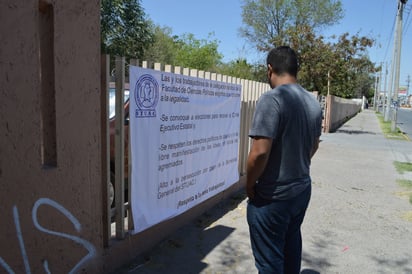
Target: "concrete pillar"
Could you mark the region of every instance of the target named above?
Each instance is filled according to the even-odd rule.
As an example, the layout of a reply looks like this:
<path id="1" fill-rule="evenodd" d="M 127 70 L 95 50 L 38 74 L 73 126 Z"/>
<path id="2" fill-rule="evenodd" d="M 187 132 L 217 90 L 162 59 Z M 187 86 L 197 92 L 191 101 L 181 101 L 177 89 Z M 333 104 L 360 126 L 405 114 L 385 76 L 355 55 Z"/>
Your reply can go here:
<path id="1" fill-rule="evenodd" d="M 2 214 L 0 240 L 0 272 L 5 271 L 19 273 L 67 273 L 71 271 L 94 273 L 100 272 L 99 255 L 102 251 L 102 181 L 100 85 L 100 1 L 26 0 L 3 0 L 0 9 L 0 39 L 2 44 L 0 52 L 0 210 Z"/>

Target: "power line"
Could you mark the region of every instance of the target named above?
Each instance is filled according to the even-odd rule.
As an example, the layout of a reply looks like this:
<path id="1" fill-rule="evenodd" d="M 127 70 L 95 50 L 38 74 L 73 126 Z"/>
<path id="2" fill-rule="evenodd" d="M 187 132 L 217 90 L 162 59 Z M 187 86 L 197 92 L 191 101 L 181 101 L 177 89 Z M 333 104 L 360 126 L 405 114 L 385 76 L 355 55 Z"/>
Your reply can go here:
<path id="1" fill-rule="evenodd" d="M 412 4 L 408 6 L 405 6 L 405 12 L 406 10 L 408 14 L 406 19 L 405 22 L 405 26 L 404 30 L 403 35 L 407 35 L 406 34 L 412 21 L 412 17 L 410 17 L 411 12 L 412 8 Z M 408 22 L 409 17 L 410 19 Z"/>
<path id="2" fill-rule="evenodd" d="M 390 45 L 392 41 L 392 38 L 394 33 L 394 29 L 396 21 L 396 13 L 393 20 L 392 28 L 390 33 L 390 37 L 389 37 L 387 46 L 385 52 L 384 59 L 382 60 L 386 60 L 387 55 Z"/>
<path id="3" fill-rule="evenodd" d="M 380 18 L 379 33 L 382 33 L 382 31 L 384 19 L 386 17 L 385 14 L 386 13 L 385 6 L 385 1 L 382 1 L 382 5 L 381 10 Z"/>

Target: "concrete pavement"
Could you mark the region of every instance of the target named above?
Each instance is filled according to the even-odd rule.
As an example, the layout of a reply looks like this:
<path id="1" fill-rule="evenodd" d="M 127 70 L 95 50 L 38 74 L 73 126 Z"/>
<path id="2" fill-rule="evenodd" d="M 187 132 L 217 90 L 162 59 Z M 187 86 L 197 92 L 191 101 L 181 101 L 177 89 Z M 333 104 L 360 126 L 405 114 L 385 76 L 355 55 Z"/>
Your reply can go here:
<path id="1" fill-rule="evenodd" d="M 303 268 L 312 269 L 321 273 L 412 273 L 412 220 L 410 216 L 412 209 L 405 192 L 395 181 L 411 175 L 407 174 L 398 174 L 394 166 L 393 161 L 412 162 L 412 143 L 407 141 L 389 140 L 382 135 L 376 115 L 372 110 L 365 110 L 350 120 L 335 133 L 324 135 L 322 139 L 321 148 L 313 161 L 312 177 L 313 181 L 313 195 L 303 228 L 304 241 Z"/>
<path id="2" fill-rule="evenodd" d="M 388 140 L 382 135 L 376 114 L 371 110 L 365 110 L 350 120 L 336 132 L 322 135 L 320 147 L 312 162 L 312 176 L 313 182 L 312 197 L 302 229 L 303 237 L 303 248 L 302 273 L 412 273 L 412 206 L 409 202 L 408 192 L 396 183 L 398 179 L 412 180 L 411 173 L 399 174 L 393 165 L 393 161 L 412 162 L 412 142 Z M 151 274 L 160 273 L 257 273 L 251 251 L 246 216 L 247 199 L 242 192 L 238 195 L 222 203 L 179 230 L 144 256 L 137 257 L 135 262 L 115 273 Z"/>

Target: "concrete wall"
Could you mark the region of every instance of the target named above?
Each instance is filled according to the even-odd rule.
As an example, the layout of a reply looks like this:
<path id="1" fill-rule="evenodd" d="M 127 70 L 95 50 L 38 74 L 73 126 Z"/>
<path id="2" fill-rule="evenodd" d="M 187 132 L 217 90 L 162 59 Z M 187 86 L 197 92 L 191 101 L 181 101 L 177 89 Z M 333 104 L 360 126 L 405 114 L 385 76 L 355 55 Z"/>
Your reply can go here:
<path id="1" fill-rule="evenodd" d="M 102 250 L 102 186 L 100 96 L 100 1 L 79 0 L 75 1 L 53 0 L 2 0 L 0 6 L 0 40 L 2 44 L 0 50 L 0 207 L 1 214 L 0 253 L 0 272 L 30 273 L 67 273 L 72 270 L 76 272 L 99 273 L 101 268 L 100 257 Z"/>
<path id="2" fill-rule="evenodd" d="M 361 101 L 355 101 L 350 99 L 346 99 L 338 97 L 332 95 L 328 95 L 326 101 L 326 110 L 324 124 L 324 132 L 332 132 L 337 130 L 341 125 L 354 116 L 361 110 L 362 105 Z"/>

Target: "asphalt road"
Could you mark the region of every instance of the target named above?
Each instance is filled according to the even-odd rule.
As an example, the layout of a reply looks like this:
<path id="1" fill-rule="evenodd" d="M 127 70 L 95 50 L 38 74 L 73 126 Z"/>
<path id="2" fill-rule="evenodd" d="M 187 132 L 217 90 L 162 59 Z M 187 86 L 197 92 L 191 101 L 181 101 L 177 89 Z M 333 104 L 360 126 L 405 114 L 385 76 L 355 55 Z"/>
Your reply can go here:
<path id="1" fill-rule="evenodd" d="M 405 133 L 410 137 L 408 138 L 412 138 L 412 109 L 410 108 L 406 108 L 404 109 L 400 108 L 398 109 L 397 118 L 397 126 Z"/>

